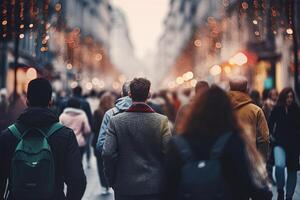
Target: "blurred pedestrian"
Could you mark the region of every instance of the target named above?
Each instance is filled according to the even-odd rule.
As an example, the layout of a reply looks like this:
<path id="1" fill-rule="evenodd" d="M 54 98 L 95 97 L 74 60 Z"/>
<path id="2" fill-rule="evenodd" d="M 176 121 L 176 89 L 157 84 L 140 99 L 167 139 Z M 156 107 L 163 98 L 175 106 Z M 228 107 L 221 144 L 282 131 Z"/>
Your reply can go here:
<path id="1" fill-rule="evenodd" d="M 172 124 L 175 122 L 176 115 L 175 110 L 175 108 L 172 103 L 172 94 L 167 90 L 164 90 L 160 91 L 159 95 L 164 101 L 164 105 L 163 107 L 165 115 L 166 115 Z"/>
<path id="2" fill-rule="evenodd" d="M 213 86 L 201 95 L 197 95 L 189 108 L 184 119 L 183 133 L 171 139 L 166 159 L 166 182 L 162 200 L 207 199 L 238 200 L 247 200 L 250 198 L 254 200 L 271 200 L 272 194 L 268 182 L 263 160 L 251 142 L 245 138 L 247 137 L 239 126 L 233 111 L 231 103 L 225 91 L 216 86 Z"/>
<path id="3" fill-rule="evenodd" d="M 73 92 L 73 98 L 78 99 L 76 100 L 80 101 L 80 107 L 85 113 L 88 119 L 89 125 L 91 128 L 93 124 L 92 118 L 92 114 L 90 105 L 86 99 L 82 94 L 82 90 L 81 86 L 78 86 L 74 88 L 72 92 Z M 86 135 L 86 144 L 85 148 L 86 158 L 88 168 L 90 167 L 90 163 L 91 151 L 90 147 L 91 143 L 91 137 L 89 137 L 93 134 L 90 134 Z"/>
<path id="4" fill-rule="evenodd" d="M 104 187 L 102 194 L 108 194 L 109 192 L 109 187 L 105 178 L 103 168 L 103 161 L 101 153 L 99 153 L 96 149 L 96 145 L 100 130 L 101 126 L 104 116 L 105 112 L 112 108 L 114 105 L 115 98 L 108 92 L 104 94 L 103 94 L 100 99 L 100 103 L 98 107 L 95 111 L 93 115 L 93 122 L 94 122 L 92 130 L 94 134 L 92 145 L 94 149 L 94 153 L 96 157 L 97 163 L 98 173 L 101 186 Z"/>
<path id="5" fill-rule="evenodd" d="M 258 90 L 253 90 L 250 92 L 250 96 L 254 104 L 258 106 L 258 107 L 262 107 L 261 99 L 260 94 Z"/>
<path id="6" fill-rule="evenodd" d="M 99 101 L 99 97 L 98 99 L 97 92 L 95 90 L 91 90 L 91 91 L 88 96 L 87 99 L 86 99 L 90 106 L 92 114 L 93 113 L 94 113 L 97 108 L 98 110 Z"/>
<path id="7" fill-rule="evenodd" d="M 88 119 L 85 113 L 81 108 L 80 110 L 80 102 L 78 99 L 74 98 L 70 98 L 67 103 L 67 108 L 65 108 L 63 112 L 60 116 L 59 119 L 62 124 L 69 128 L 73 130 L 75 134 L 80 150 L 81 156 L 82 157 L 85 150 L 85 147 L 87 143 L 86 136 L 86 135 L 90 134 L 91 130 L 88 120 Z"/>
<path id="8" fill-rule="evenodd" d="M 97 137 L 96 149 L 101 155 L 106 135 L 106 131 L 108 127 L 111 117 L 112 117 L 125 111 L 132 105 L 132 101 L 130 97 L 128 96 L 130 88 L 129 87 L 129 82 L 123 83 L 121 95 L 122 97 L 118 99 L 117 100 L 114 107 L 105 112 L 100 129 L 98 139 Z"/>
<path id="9" fill-rule="evenodd" d="M 28 85 L 27 96 L 28 108 L 20 115 L 16 123 L 0 135 L 0 199 L 39 199 L 60 200 L 65 199 L 80 200 L 84 194 L 86 183 L 86 178 L 82 167 L 78 145 L 74 134 L 72 130 L 59 124 L 57 116 L 49 108 L 51 100 L 52 88 L 49 81 L 42 78 L 32 80 Z M 5 192 L 7 179 L 9 184 L 8 191 Z M 68 187 L 64 191 L 64 183 Z"/>
<path id="10" fill-rule="evenodd" d="M 278 200 L 284 200 L 285 173 L 285 167 L 287 167 L 286 197 L 286 200 L 292 200 L 295 189 L 297 182 L 297 171 L 299 170 L 300 138 L 300 125 L 299 121 L 300 117 L 300 110 L 295 100 L 295 94 L 292 88 L 284 88 L 279 95 L 278 101 L 276 105 L 272 111 L 269 120 L 269 128 L 271 132 L 272 136 L 272 145 L 274 146 L 273 153 L 274 151 L 275 171 L 276 182 L 278 193 Z"/>
<path id="11" fill-rule="evenodd" d="M 229 81 L 230 89 L 229 94 L 233 107 L 236 112 L 238 119 L 243 126 L 244 130 L 248 130 L 249 134 L 252 134 L 250 138 L 254 144 L 256 144 L 258 150 L 262 155 L 266 162 L 268 158 L 269 148 L 269 131 L 267 122 L 263 112 L 261 108 L 254 104 L 250 97 L 247 93 L 247 86 L 248 82 L 246 78 L 242 76 L 232 77 Z"/>
<path id="12" fill-rule="evenodd" d="M 172 100 L 173 106 L 175 110 L 175 113 L 176 115 L 181 105 L 181 103 L 178 97 L 177 91 L 173 91 L 172 94 Z"/>
<path id="13" fill-rule="evenodd" d="M 136 78 L 130 82 L 130 96 L 133 101 L 132 106 L 125 112 L 119 114 L 111 118 L 104 145 L 103 152 L 103 157 L 105 170 L 105 174 L 110 185 L 114 190 L 116 200 L 156 200 L 160 199 L 161 191 L 163 184 L 164 172 L 163 168 L 164 156 L 166 149 L 167 142 L 171 136 L 167 117 L 154 112 L 152 108 L 145 103 L 148 97 L 151 83 L 146 79 L 140 78 Z"/>
<path id="14" fill-rule="evenodd" d="M 263 102 L 263 106 L 262 108 L 263 110 L 267 120 L 268 120 L 271 113 L 273 109 L 276 104 L 278 96 L 278 94 L 276 90 L 277 89 L 271 89 L 268 94 L 268 98 Z"/>
<path id="15" fill-rule="evenodd" d="M 185 115 L 185 111 L 186 113 L 189 107 L 192 102 L 190 101 L 187 103 L 182 105 L 179 109 L 177 113 L 176 119 L 174 127 L 176 133 L 180 133 L 181 131 L 181 127 L 183 119 Z M 209 84 L 205 81 L 198 81 L 195 87 L 195 96 L 197 96 L 203 94 L 208 88 L 209 90 Z"/>
<path id="16" fill-rule="evenodd" d="M 8 107 L 7 93 L 5 89 L 1 89 L 0 92 L 0 132 L 7 128 L 9 124 Z"/>

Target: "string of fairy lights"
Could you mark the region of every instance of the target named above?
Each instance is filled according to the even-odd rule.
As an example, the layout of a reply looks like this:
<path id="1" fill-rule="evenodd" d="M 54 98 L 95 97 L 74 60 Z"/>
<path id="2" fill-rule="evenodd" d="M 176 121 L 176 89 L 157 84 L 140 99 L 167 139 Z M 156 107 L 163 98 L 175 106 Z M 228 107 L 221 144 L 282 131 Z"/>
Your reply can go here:
<path id="1" fill-rule="evenodd" d="M 291 14 L 293 7 L 292 1 L 284 1 L 254 0 L 243 0 L 245 1 L 240 1 L 236 7 L 238 15 L 238 28 L 241 29 L 246 27 L 242 25 L 244 21 L 247 21 L 248 30 L 251 31 L 255 39 L 259 41 L 266 39 L 267 29 L 267 17 L 270 17 L 270 22 L 271 26 L 270 29 L 275 36 L 279 33 L 284 34 L 287 39 L 291 39 L 294 32 L 292 28 L 293 19 Z M 219 51 L 223 46 L 220 39 L 223 31 L 227 31 L 221 28 L 220 24 L 230 20 L 230 16 L 225 15 L 223 20 L 216 20 L 212 17 L 208 17 L 207 22 L 207 26 L 209 30 L 208 37 L 211 44 L 210 53 L 215 53 Z M 194 41 L 194 47 L 201 47 L 203 42 L 199 39 L 199 34 L 195 34 L 197 35 Z M 230 6 L 230 0 L 223 0 L 222 3 L 226 11 Z M 270 15 L 267 14 L 270 12 Z"/>
<path id="2" fill-rule="evenodd" d="M 29 39 L 34 41 L 35 47 L 39 46 L 41 52 L 48 52 L 48 41 L 50 38 L 49 32 L 51 27 L 50 19 L 50 9 L 54 10 L 58 16 L 61 10 L 61 5 L 59 2 L 55 4 L 54 8 L 50 8 L 50 0 L 42 0 L 44 1 L 36 0 L 1 0 L 1 9 L 0 18 L 1 22 L 0 27 L 0 41 L 8 41 L 17 39 L 21 40 L 25 38 L 27 33 L 29 35 Z"/>

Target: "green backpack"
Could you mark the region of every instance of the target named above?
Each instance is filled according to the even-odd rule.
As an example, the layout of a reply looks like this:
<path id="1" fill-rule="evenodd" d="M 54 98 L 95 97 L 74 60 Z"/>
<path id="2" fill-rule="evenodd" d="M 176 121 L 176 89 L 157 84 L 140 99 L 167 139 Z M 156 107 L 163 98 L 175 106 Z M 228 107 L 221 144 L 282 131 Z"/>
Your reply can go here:
<path id="1" fill-rule="evenodd" d="M 64 126 L 60 123 L 56 123 L 48 128 L 42 129 L 34 127 L 26 128 L 21 133 L 15 124 L 11 125 L 9 129 L 14 136 L 19 140 L 13 155 L 11 165 L 10 187 L 10 191 L 14 197 L 24 199 L 43 199 L 51 197 L 54 193 L 55 187 L 55 167 L 52 152 L 50 146 L 48 142 L 48 138 L 52 135 L 58 130 Z"/>

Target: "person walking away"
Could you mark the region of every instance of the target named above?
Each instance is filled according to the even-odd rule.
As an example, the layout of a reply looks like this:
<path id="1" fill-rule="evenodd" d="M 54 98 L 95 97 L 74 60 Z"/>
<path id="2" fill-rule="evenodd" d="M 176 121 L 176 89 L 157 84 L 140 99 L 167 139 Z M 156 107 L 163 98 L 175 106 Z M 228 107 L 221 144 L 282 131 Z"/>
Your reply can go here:
<path id="1" fill-rule="evenodd" d="M 105 112 L 101 125 L 98 138 L 97 137 L 96 150 L 97 150 L 99 154 L 101 154 L 106 136 L 106 131 L 108 127 L 111 117 L 123 112 L 129 108 L 132 104 L 132 101 L 130 97 L 128 96 L 129 92 L 129 82 L 125 82 L 122 87 L 121 98 L 117 99 L 117 100 L 114 107 Z"/>
<path id="2" fill-rule="evenodd" d="M 237 115 L 238 119 L 243 126 L 243 128 L 251 134 L 251 137 L 249 137 L 254 144 L 256 144 L 258 150 L 262 155 L 266 162 L 267 161 L 269 152 L 269 131 L 267 122 L 263 112 L 261 108 L 254 104 L 250 97 L 247 93 L 247 86 L 248 82 L 246 78 L 242 76 L 236 76 L 229 80 L 230 89 L 229 94 L 233 107 Z"/>
<path id="3" fill-rule="evenodd" d="M 260 94 L 258 90 L 253 90 L 250 92 L 250 96 L 254 104 L 258 106 L 258 107 L 262 107 L 261 99 Z"/>
<path id="4" fill-rule="evenodd" d="M 74 131 L 80 150 L 81 156 L 82 157 L 85 150 L 85 147 L 87 143 L 86 139 L 88 134 L 90 134 L 91 130 L 88 120 L 88 119 L 84 111 L 80 109 L 80 101 L 79 101 L 75 98 L 71 98 L 70 100 L 69 98 L 67 105 L 67 109 L 66 107 L 61 115 L 60 114 L 59 120 L 62 124 L 68 127 Z"/>
<path id="5" fill-rule="evenodd" d="M 181 132 L 181 128 L 182 122 L 184 118 L 185 114 L 187 111 L 189 107 L 192 102 L 188 102 L 188 103 L 182 105 L 179 109 L 177 113 L 177 114 L 174 127 L 175 132 L 177 133 Z M 195 96 L 200 95 L 206 91 L 208 88 L 209 90 L 209 84 L 205 81 L 198 81 L 195 87 Z"/>
<path id="6" fill-rule="evenodd" d="M 267 120 L 268 120 L 271 113 L 273 109 L 276 104 L 278 96 L 278 94 L 276 90 L 277 89 L 271 89 L 268 94 L 268 98 L 263 102 L 263 106 L 262 108 L 263 110 Z"/>
<path id="7" fill-rule="evenodd" d="M 211 200 L 215 199 L 230 200 L 249 200 L 249 198 L 256 200 L 271 200 L 272 196 L 270 185 L 267 180 L 267 175 L 262 158 L 253 145 L 249 140 L 245 139 L 247 137 L 239 126 L 229 99 L 225 91 L 216 86 L 213 86 L 201 95 L 197 95 L 193 101 L 185 116 L 184 125 L 181 133 L 171 139 L 166 158 L 166 165 L 165 169 L 166 179 L 162 200 L 184 200 L 191 199 Z"/>
<path id="8" fill-rule="evenodd" d="M 295 100 L 295 94 L 292 88 L 285 88 L 280 92 L 277 104 L 272 111 L 269 120 L 269 128 L 271 132 L 272 137 L 272 143 L 274 156 L 275 166 L 275 172 L 276 182 L 278 193 L 278 200 L 284 200 L 285 173 L 285 167 L 287 167 L 286 199 L 287 200 L 292 200 L 296 185 L 297 181 L 297 172 L 299 169 L 299 161 L 300 133 L 299 134 L 300 127 L 299 123 L 300 115 L 300 110 Z"/>
<path id="9" fill-rule="evenodd" d="M 92 114 L 91 107 L 87 100 L 86 99 L 82 94 L 82 88 L 79 86 L 78 86 L 73 89 L 73 98 L 75 98 L 80 101 L 80 108 L 85 112 L 88 119 L 88 121 L 91 128 L 93 124 L 92 117 L 93 117 Z M 86 154 L 86 160 L 88 168 L 90 168 L 90 164 L 91 150 L 90 145 L 91 147 L 91 137 L 89 137 L 93 134 L 88 134 L 86 138 L 86 142 L 85 151 L 84 151 Z"/>
<path id="10" fill-rule="evenodd" d="M 105 141 L 103 150 L 104 170 L 106 176 L 109 184 L 113 187 L 116 200 L 156 200 L 160 199 L 164 176 L 163 166 L 167 143 L 171 136 L 167 117 L 154 112 L 152 108 L 145 103 L 148 97 L 151 83 L 147 79 L 141 78 L 136 78 L 130 82 L 130 96 L 133 101 L 132 106 L 126 111 L 111 118 Z"/>
<path id="11" fill-rule="evenodd" d="M 101 185 L 104 189 L 102 193 L 104 195 L 109 193 L 109 187 L 106 180 L 103 169 L 103 161 L 102 156 L 96 149 L 96 145 L 99 133 L 103 119 L 105 112 L 112 108 L 114 105 L 115 98 L 111 94 L 107 92 L 108 93 L 103 94 L 100 99 L 100 103 L 98 109 L 96 109 L 93 115 L 93 122 L 94 122 L 92 130 L 94 134 L 95 134 L 93 138 L 92 145 L 94 149 L 94 152 L 97 162 L 98 173 L 100 182 Z"/>
<path id="12" fill-rule="evenodd" d="M 0 132 L 1 132 L 8 127 L 9 123 L 8 107 L 7 94 L 6 90 L 5 89 L 1 89 L 0 92 Z"/>
<path id="13" fill-rule="evenodd" d="M 27 93 L 27 107 L 19 117 L 16 123 L 8 129 L 4 130 L 0 136 L 0 197 L 5 199 L 14 200 L 29 200 L 33 199 L 54 200 L 61 200 L 65 199 L 80 200 L 84 193 L 86 185 L 86 178 L 82 167 L 78 145 L 74 134 L 72 130 L 59 124 L 57 116 L 49 109 L 51 101 L 52 88 L 48 80 L 42 78 L 38 78 L 29 82 Z M 67 187 L 66 193 L 64 193 L 64 187 L 65 183 Z M 9 183 L 7 188 L 6 182 Z"/>
<path id="14" fill-rule="evenodd" d="M 90 94 L 89 95 L 86 100 L 89 104 L 91 109 L 91 111 L 93 114 L 96 110 L 97 109 L 98 109 L 99 102 L 99 98 L 96 91 L 95 90 L 91 90 Z"/>

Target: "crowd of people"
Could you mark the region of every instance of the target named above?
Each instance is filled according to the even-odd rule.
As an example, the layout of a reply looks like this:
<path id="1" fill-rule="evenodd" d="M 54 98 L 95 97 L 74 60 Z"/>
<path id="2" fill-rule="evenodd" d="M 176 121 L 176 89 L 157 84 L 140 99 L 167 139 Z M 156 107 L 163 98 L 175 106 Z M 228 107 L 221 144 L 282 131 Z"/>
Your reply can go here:
<path id="1" fill-rule="evenodd" d="M 112 187 L 116 200 L 187 200 L 191 199 L 218 200 L 272 200 L 272 184 L 277 187 L 277 200 L 292 200 L 297 182 L 297 172 L 299 168 L 300 140 L 300 109 L 296 101 L 296 97 L 292 88 L 285 88 L 279 93 L 274 89 L 264 91 L 261 99 L 259 91 L 254 90 L 249 93 L 247 79 L 240 75 L 229 80 L 229 92 L 216 85 L 210 85 L 204 81 L 198 81 L 194 89 L 186 89 L 182 92 L 165 90 L 150 94 L 151 82 L 144 78 L 136 78 L 124 84 L 120 95 L 111 91 L 93 92 L 85 96 L 80 86 L 73 89 L 72 95 L 66 96 L 54 95 L 49 81 L 43 78 L 34 79 L 29 83 L 27 93 L 18 96 L 11 104 L 5 92 L 0 90 L 0 162 L 0 199 L 69 199 L 74 200 L 82 198 L 87 182 L 81 162 L 86 162 L 89 169 L 91 154 L 96 157 L 99 178 L 103 195 L 110 193 Z M 52 178 L 43 174 L 54 174 Z M 275 178 L 271 175 L 275 168 Z"/>

